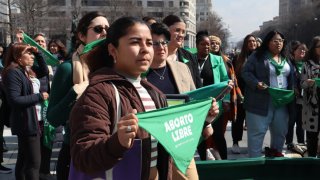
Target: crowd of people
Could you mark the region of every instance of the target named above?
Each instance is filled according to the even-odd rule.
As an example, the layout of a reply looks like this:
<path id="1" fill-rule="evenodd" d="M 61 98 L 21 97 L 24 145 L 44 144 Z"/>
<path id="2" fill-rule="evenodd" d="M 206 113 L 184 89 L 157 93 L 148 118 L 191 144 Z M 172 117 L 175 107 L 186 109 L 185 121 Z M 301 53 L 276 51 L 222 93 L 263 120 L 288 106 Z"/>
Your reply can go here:
<path id="1" fill-rule="evenodd" d="M 179 94 L 226 81 L 231 90 L 220 102 L 213 101 L 202 130 L 203 141 L 199 143 L 197 150 L 201 160 L 219 160 L 228 159 L 225 133 L 229 120 L 232 124 L 232 153 L 241 154 L 239 143 L 242 139 L 244 126 L 247 130 L 248 152 L 249 157 L 282 157 L 284 144 L 290 150 L 305 156 L 318 157 L 318 139 L 320 128 L 319 116 L 320 72 L 320 36 L 314 37 L 310 46 L 296 40 L 288 43 L 284 35 L 280 31 L 272 30 L 262 39 L 250 34 L 244 38 L 241 51 L 229 56 L 223 50 L 223 43 L 220 37 L 205 30 L 199 31 L 196 36 L 196 52 L 191 52 L 183 47 L 187 24 L 179 16 L 171 15 L 164 18 L 161 23 L 150 17 L 139 19 L 132 17 L 121 17 L 110 25 L 105 15 L 99 12 L 89 12 L 83 16 L 77 25 L 76 32 L 77 43 L 70 53 L 60 39 L 52 39 L 47 43 L 47 38 L 43 33 L 36 34 L 33 38 L 42 48 L 49 51 L 58 63 L 54 66 L 46 64 L 46 56 L 37 48 L 24 42 L 23 30 L 18 31 L 16 41 L 7 47 L 0 47 L 1 90 L 0 127 L 0 134 L 2 134 L 4 125 L 10 126 L 12 134 L 18 136 L 18 153 L 15 174 L 16 179 L 28 179 L 32 180 L 45 179 L 50 175 L 50 162 L 52 150 L 45 141 L 46 124 L 50 123 L 59 133 L 63 133 L 63 142 L 59 154 L 56 171 L 58 180 L 67 180 L 74 169 L 85 174 L 93 174 L 113 168 L 135 144 L 137 139 L 141 140 L 142 150 L 141 179 L 198 179 L 198 172 L 193 158 L 184 175 L 179 171 L 166 149 L 150 134 L 138 126 L 137 113 L 168 107 L 165 94 Z M 87 52 L 83 53 L 85 46 L 100 39 L 104 41 Z M 269 129 L 271 136 L 270 147 L 263 148 L 264 137 Z M 5 142 L 2 135 L 0 139 L 0 163 Z M 0 164 L 0 172 L 11 174 L 12 170 Z M 294 127 L 298 141 L 293 143 Z M 45 115 L 41 112 L 47 106 Z"/>

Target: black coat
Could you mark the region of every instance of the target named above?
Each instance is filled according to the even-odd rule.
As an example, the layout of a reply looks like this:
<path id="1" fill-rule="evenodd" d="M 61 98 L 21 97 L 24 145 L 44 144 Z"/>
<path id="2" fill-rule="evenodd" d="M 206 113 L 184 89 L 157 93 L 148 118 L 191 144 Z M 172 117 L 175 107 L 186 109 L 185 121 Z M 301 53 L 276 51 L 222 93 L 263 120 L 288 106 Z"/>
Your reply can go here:
<path id="1" fill-rule="evenodd" d="M 197 89 L 198 88 L 202 87 L 201 79 L 199 73 L 197 61 L 197 56 L 182 48 L 179 48 L 178 51 L 178 59 L 180 62 L 184 62 L 183 59 L 184 58 L 188 60 L 188 62 L 186 64 L 189 68 L 194 82 Z"/>
<path id="2" fill-rule="evenodd" d="M 36 113 L 35 105 L 38 103 L 43 102 L 43 98 L 41 94 L 34 94 L 33 91 L 32 83 L 26 75 L 24 69 L 20 67 L 8 69 L 3 78 L 2 76 L 6 95 L 8 103 L 11 108 L 10 119 L 10 123 L 12 134 L 20 136 L 26 136 L 35 135 L 39 133 L 39 128 L 38 121 Z M 41 57 L 38 61 L 38 66 L 32 67 L 32 68 L 37 75 L 37 77 L 41 77 L 45 76 L 48 72 L 47 66 Z"/>

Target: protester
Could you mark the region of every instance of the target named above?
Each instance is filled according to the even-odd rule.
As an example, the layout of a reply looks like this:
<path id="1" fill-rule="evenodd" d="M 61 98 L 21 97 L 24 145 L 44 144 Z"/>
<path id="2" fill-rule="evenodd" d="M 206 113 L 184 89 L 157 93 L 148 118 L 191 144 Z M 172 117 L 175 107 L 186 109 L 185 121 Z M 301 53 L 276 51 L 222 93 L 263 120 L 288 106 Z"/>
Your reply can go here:
<path id="1" fill-rule="evenodd" d="M 211 43 L 209 38 L 208 32 L 204 31 L 197 32 L 196 40 L 196 44 L 198 52 L 197 53 L 197 65 L 200 76 L 203 86 L 207 86 L 213 84 L 219 83 L 225 81 L 229 81 L 229 85 L 233 87 L 233 83 L 229 79 L 224 62 L 222 56 L 214 55 L 210 53 L 210 47 Z M 198 148 L 198 152 L 200 156 L 201 160 L 205 160 L 211 156 L 210 153 L 212 153 L 215 159 L 227 159 L 227 148 L 226 141 L 224 135 L 224 131 L 225 131 L 223 119 L 222 120 L 221 115 L 212 125 L 214 131 L 212 137 L 203 142 L 199 144 Z M 229 96 L 222 100 L 225 102 L 230 102 Z M 206 150 L 208 149 L 212 152 Z M 217 50 L 220 51 L 220 49 Z"/>
<path id="2" fill-rule="evenodd" d="M 48 44 L 49 49 L 50 53 L 56 57 L 59 61 L 60 64 L 66 60 L 68 59 L 68 54 L 67 49 L 63 43 L 58 39 L 52 39 Z"/>
<path id="3" fill-rule="evenodd" d="M 168 43 L 170 39 L 170 33 L 167 27 L 163 24 L 159 23 L 151 24 L 152 41 L 153 40 L 154 57 L 151 65 L 146 77 L 149 82 L 161 90 L 164 94 L 179 94 L 193 90 L 195 90 L 195 86 L 188 66 L 181 62 L 177 61 L 171 61 L 167 60 L 168 52 Z M 190 164 L 187 170 L 186 175 L 182 174 L 176 167 L 173 163 L 172 179 L 198 179 L 198 175 L 194 159 L 193 159 Z M 158 160 L 164 162 L 168 161 L 169 156 L 161 144 L 158 144 Z M 207 128 L 206 126 L 203 133 L 207 137 L 212 134 L 212 128 L 210 123 Z M 163 172 L 160 170 L 166 168 L 158 167 L 159 172 Z M 161 173 L 159 173 L 161 179 L 165 179 Z M 163 164 L 167 165 L 167 163 L 159 163 Z"/>
<path id="4" fill-rule="evenodd" d="M 265 37 L 261 46 L 256 52 L 251 55 L 245 64 L 242 71 L 242 77 L 246 83 L 245 90 L 244 108 L 246 109 L 246 119 L 248 130 L 247 129 L 248 143 L 248 151 L 249 157 L 257 157 L 261 156 L 262 148 L 264 137 L 269 127 L 271 137 L 270 148 L 266 148 L 266 156 L 278 157 L 283 156 L 282 151 L 288 127 L 288 119 L 289 117 L 288 112 L 290 105 L 284 105 L 278 106 L 274 105 L 268 87 L 293 90 L 294 86 L 293 69 L 289 60 L 287 61 L 284 48 L 285 44 L 284 36 L 279 31 L 270 31 Z"/>
<path id="5" fill-rule="evenodd" d="M 44 92 L 34 94 L 31 81 L 29 80 L 31 70 L 35 73 L 38 78 L 45 76 L 48 72 L 47 66 L 42 57 L 36 48 L 25 44 L 18 43 L 12 45 L 9 49 L 5 62 L 5 68 L 2 75 L 4 85 L 7 99 L 11 107 L 10 122 L 12 134 L 18 136 L 18 155 L 15 170 L 15 175 L 17 180 L 24 179 L 39 180 L 39 171 L 41 159 L 40 148 L 40 131 L 38 123 L 35 105 L 42 102 L 48 98 L 48 93 Z M 38 66 L 33 66 L 34 60 L 36 58 Z"/>
<path id="6" fill-rule="evenodd" d="M 107 61 L 106 67 L 97 70 L 89 69 L 93 72 L 90 78 L 90 85 L 81 97 L 76 103 L 71 113 L 70 122 L 72 142 L 71 143 L 71 149 L 72 161 L 76 169 L 89 174 L 110 169 L 120 162 L 125 153 L 131 149 L 134 137 L 142 140 L 142 162 L 141 179 L 158 179 L 158 171 L 156 167 L 161 165 L 155 165 L 151 159 L 151 146 L 150 135 L 145 131 L 138 127 L 138 120 L 135 113 L 160 108 L 166 106 L 166 98 L 161 92 L 148 82 L 139 76 L 148 70 L 154 55 L 152 38 L 150 30 L 144 22 L 138 19 L 130 17 L 124 17 L 115 21 L 108 30 L 108 37 L 106 43 L 89 53 L 88 57 L 89 67 L 91 67 L 91 63 L 104 63 L 96 61 Z M 119 110 L 116 106 L 116 92 L 118 92 L 120 97 Z M 214 117 L 217 113 L 217 108 L 211 107 L 210 114 Z M 118 122 L 116 116 L 121 108 L 121 114 Z M 171 177 L 167 170 L 163 177 Z M 99 52 L 105 52 L 102 58 Z M 117 131 L 112 133 L 116 127 Z"/>
<path id="7" fill-rule="evenodd" d="M 244 39 L 240 54 L 239 55 L 237 59 L 233 61 L 234 68 L 235 70 L 235 74 L 237 78 L 238 86 L 242 92 L 246 91 L 245 90 L 245 83 L 242 77 L 241 76 L 241 71 L 248 58 L 257 47 L 255 35 L 248 34 Z M 233 144 L 231 151 L 232 153 L 236 154 L 240 154 L 240 149 L 239 144 L 238 142 L 242 140 L 244 123 L 245 117 L 245 111 L 243 107 L 243 102 L 239 101 L 238 100 L 237 109 L 237 116 L 235 121 L 232 121 L 232 125 L 231 130 L 232 134 Z M 239 97 L 239 100 L 241 100 L 241 97 Z"/>
<path id="8" fill-rule="evenodd" d="M 8 151 L 7 147 L 6 146 L 5 140 L 3 136 L 4 126 L 9 126 L 9 118 L 10 112 L 8 112 L 9 106 L 6 99 L 5 94 L 4 86 L 3 84 L 1 75 L 4 67 L 3 68 L 4 60 L 4 52 L 5 54 L 4 47 L 2 46 L 0 46 L 0 51 L 2 50 L 0 57 L 1 66 L 0 67 L 0 174 L 3 174 L 12 173 L 12 169 L 6 167 L 2 165 L 3 161 L 3 153 Z"/>
<path id="9" fill-rule="evenodd" d="M 82 94 L 88 85 L 88 77 L 89 71 L 85 59 L 79 56 L 83 52 L 84 45 L 98 39 L 106 38 L 106 31 L 109 26 L 109 23 L 103 14 L 99 12 L 90 12 L 83 16 L 79 22 L 77 30 L 78 39 L 81 43 L 77 50 L 73 55 L 72 60 L 66 61 L 59 66 L 56 72 L 52 85 L 51 95 L 47 115 L 48 121 L 55 127 L 62 125 L 64 126 L 64 140 L 59 155 L 57 165 L 57 180 L 68 180 L 70 161 L 70 150 L 69 146 L 70 140 L 70 132 L 68 122 L 70 112 L 74 103 Z"/>
<path id="10" fill-rule="evenodd" d="M 303 66 L 301 76 L 301 86 L 303 90 L 302 120 L 302 126 L 306 131 L 307 142 L 308 156 L 313 157 L 317 157 L 318 137 L 320 129 L 319 116 L 319 109 L 319 93 L 320 95 L 319 81 L 317 84 L 313 78 L 320 78 L 320 72 L 319 74 L 320 64 L 320 36 L 315 36 L 312 40 L 311 46 L 306 56 L 306 61 Z"/>
<path id="11" fill-rule="evenodd" d="M 286 136 L 286 139 L 287 149 L 302 154 L 305 152 L 301 151 L 301 146 L 303 146 L 305 142 L 305 133 L 302 127 L 302 91 L 300 83 L 301 75 L 302 68 L 305 60 L 304 59 L 307 51 L 307 47 L 305 44 L 298 41 L 292 41 L 290 44 L 289 57 L 294 69 L 295 87 L 295 112 L 290 113 L 289 116 L 288 132 Z M 294 144 L 293 141 L 294 130 L 294 126 L 296 127 L 295 130 L 298 144 Z"/>
<path id="12" fill-rule="evenodd" d="M 156 19 L 152 17 L 148 16 L 146 16 L 141 19 L 147 23 L 145 24 L 148 24 L 150 26 L 155 23 L 157 23 Z"/>
<path id="13" fill-rule="evenodd" d="M 179 17 L 175 15 L 169 15 L 163 19 L 163 23 L 167 25 L 169 29 L 170 35 L 171 33 L 170 40 L 168 46 L 168 59 L 174 61 L 179 61 L 187 64 L 189 68 L 195 84 L 196 88 L 202 87 L 202 85 L 197 67 L 196 61 L 196 57 L 188 51 L 182 48 L 183 46 L 184 40 L 186 33 L 186 25 L 184 21 Z"/>

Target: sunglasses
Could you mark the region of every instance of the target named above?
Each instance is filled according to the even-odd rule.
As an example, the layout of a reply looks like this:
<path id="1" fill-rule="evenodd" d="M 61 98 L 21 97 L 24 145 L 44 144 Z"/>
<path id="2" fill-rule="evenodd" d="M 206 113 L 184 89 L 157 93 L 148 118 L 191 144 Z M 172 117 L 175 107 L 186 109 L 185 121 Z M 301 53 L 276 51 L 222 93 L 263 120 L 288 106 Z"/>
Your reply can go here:
<path id="1" fill-rule="evenodd" d="M 103 26 L 102 25 L 98 25 L 93 27 L 88 27 L 88 29 L 91 29 L 92 28 L 94 32 L 99 34 L 103 32 L 104 29 L 106 32 L 109 27 L 107 25 Z"/>
<path id="2" fill-rule="evenodd" d="M 152 42 L 153 46 L 161 47 L 160 46 L 160 45 L 165 46 L 163 47 L 168 46 L 166 45 L 170 42 L 166 40 L 164 41 L 156 41 Z"/>

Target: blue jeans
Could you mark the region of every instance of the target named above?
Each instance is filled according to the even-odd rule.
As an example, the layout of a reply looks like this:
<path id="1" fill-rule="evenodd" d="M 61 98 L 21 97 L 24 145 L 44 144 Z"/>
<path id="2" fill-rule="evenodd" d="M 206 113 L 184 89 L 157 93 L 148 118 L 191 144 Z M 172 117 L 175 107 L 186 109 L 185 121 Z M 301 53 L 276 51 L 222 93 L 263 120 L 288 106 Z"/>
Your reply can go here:
<path id="1" fill-rule="evenodd" d="M 270 130 L 271 140 L 270 144 L 271 148 L 275 149 L 279 152 L 282 152 L 283 147 L 288 129 L 288 121 L 289 117 L 287 108 L 286 106 L 275 108 L 270 100 L 269 105 L 268 112 L 267 116 L 263 116 L 246 111 L 247 134 L 248 140 L 248 151 L 249 157 L 261 157 L 262 147 L 265 135 L 269 127 Z"/>

